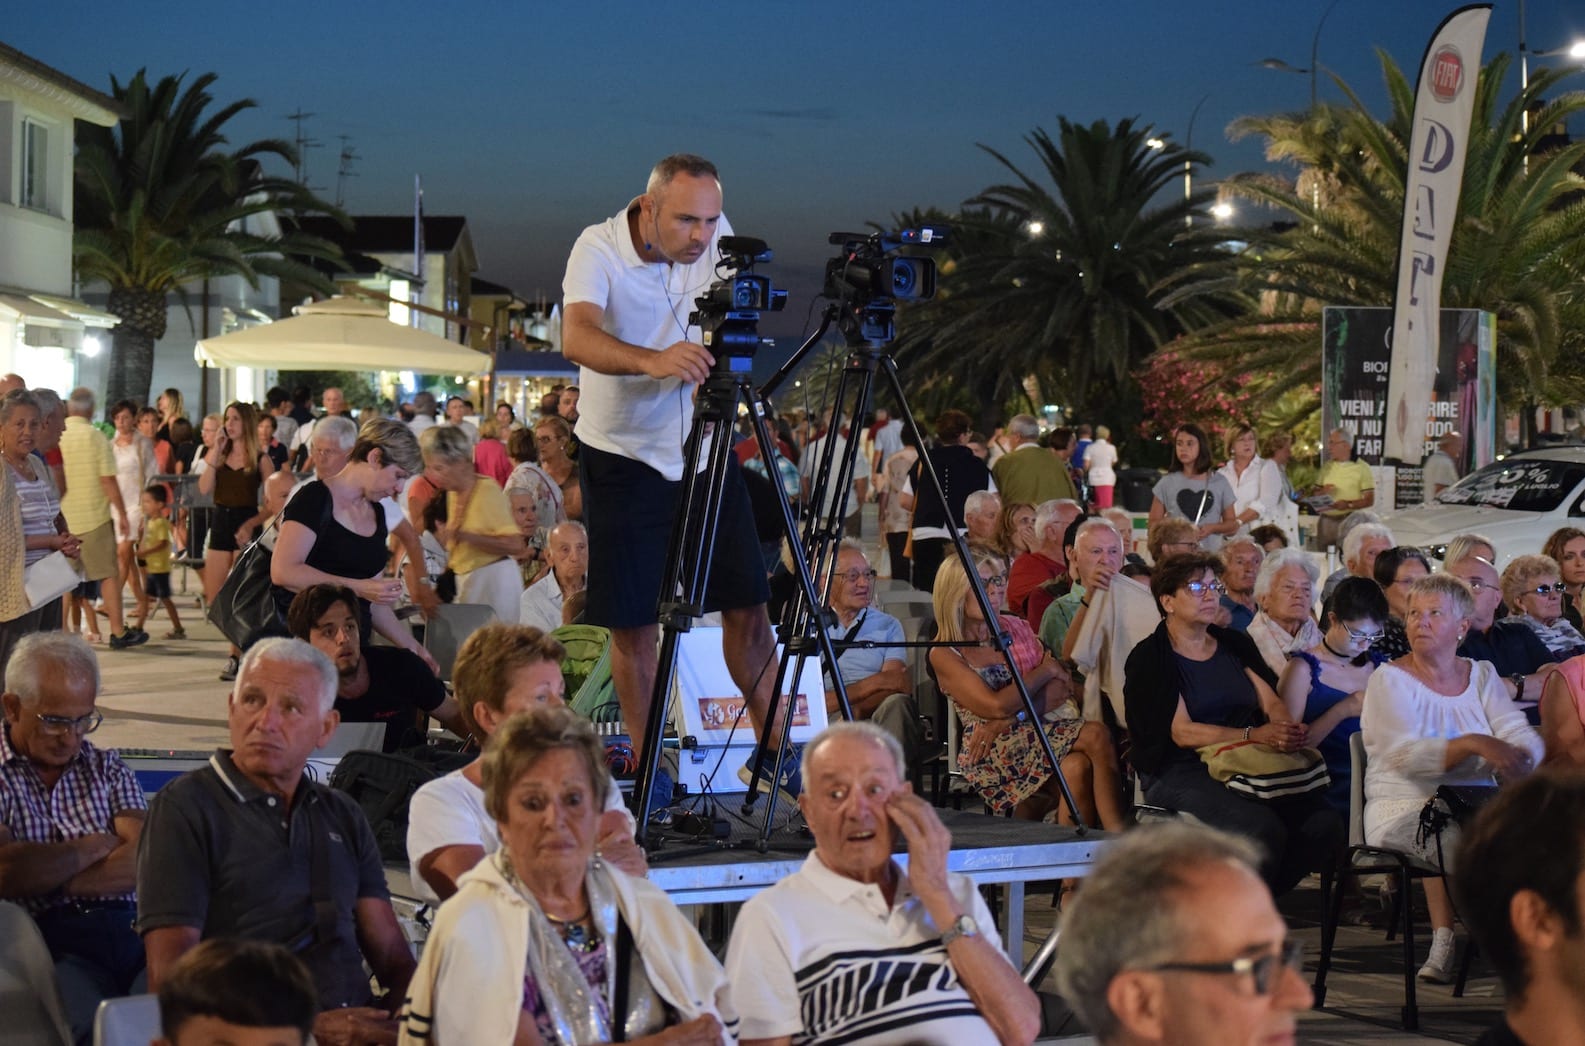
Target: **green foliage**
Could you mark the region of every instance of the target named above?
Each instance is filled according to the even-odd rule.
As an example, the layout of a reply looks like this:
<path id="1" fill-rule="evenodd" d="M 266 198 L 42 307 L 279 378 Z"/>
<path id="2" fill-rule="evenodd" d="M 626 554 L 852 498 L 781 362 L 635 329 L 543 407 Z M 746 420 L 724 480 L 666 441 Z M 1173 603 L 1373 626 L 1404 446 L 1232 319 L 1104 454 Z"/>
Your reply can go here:
<path id="1" fill-rule="evenodd" d="M 1301 168 L 1296 184 L 1260 174 L 1239 174 L 1225 183 L 1232 192 L 1292 216 L 1295 225 L 1278 233 L 1251 232 L 1251 249 L 1241 258 L 1240 284 L 1261 302 L 1260 310 L 1200 330 L 1175 347 L 1187 358 L 1265 375 L 1259 403 L 1268 410 L 1285 403 L 1289 421 L 1312 421 L 1319 411 L 1320 309 L 1323 305 L 1391 306 L 1393 300 L 1414 97 L 1413 87 L 1386 53 L 1379 53 L 1391 107 L 1385 120 L 1375 117 L 1340 79 L 1350 104 L 1297 113 L 1245 117 L 1234 123 L 1234 134 L 1262 136 L 1268 158 Z M 1484 309 L 1496 313 L 1498 395 L 1512 405 L 1577 403 L 1585 391 L 1585 301 L 1580 282 L 1585 269 L 1585 182 L 1576 172 L 1585 160 L 1585 141 L 1554 148 L 1548 136 L 1585 107 L 1585 93 L 1559 90 L 1567 71 L 1538 69 L 1527 88 L 1503 105 L 1498 96 L 1510 60 L 1502 53 L 1484 67 L 1477 81 L 1467 162 L 1442 290 L 1443 307 Z M 1527 131 L 1521 117 L 1528 106 L 1531 114 Z"/>
<path id="2" fill-rule="evenodd" d="M 328 292 L 333 288 L 302 258 L 340 258 L 336 245 L 289 229 L 276 236 L 261 229 L 260 214 L 341 213 L 292 180 L 268 174 L 264 165 L 272 158 L 292 164 L 296 153 L 287 142 L 267 138 L 230 149 L 224 125 L 256 103 L 242 99 L 214 111 L 210 88 L 217 76 L 207 72 L 183 87 L 184 76 L 165 77 L 151 86 L 142 69 L 126 85 L 111 77 L 111 93 L 126 114 L 113 129 L 81 124 L 77 137 L 74 260 L 80 279 L 105 281 L 110 289 L 108 308 L 124 320 L 114 331 L 107 399 L 147 400 L 154 342 L 165 334 L 167 296 L 196 280 L 238 274 L 256 287 L 261 275 L 293 279 Z"/>
<path id="3" fill-rule="evenodd" d="M 311 401 L 317 408 L 324 390 L 335 387 L 341 388 L 349 406 L 360 412 L 368 408 L 383 410 L 387 409 L 379 396 L 371 375 L 365 372 L 317 371 L 280 371 L 277 375 L 277 384 L 290 391 L 298 387 L 307 387 L 311 394 Z"/>
<path id="4" fill-rule="evenodd" d="M 1200 215 L 1211 196 L 1204 190 L 1187 199 L 1172 190 L 1187 165 L 1204 165 L 1209 158 L 1171 143 L 1152 148 L 1153 130 L 1126 118 L 1113 127 L 1101 120 L 1085 127 L 1060 117 L 1055 139 L 1041 128 L 1024 138 L 1039 162 L 1040 177 L 1028 175 L 998 150 L 981 145 L 1013 178 L 984 190 L 956 214 L 935 300 L 901 309 L 896 353 L 915 395 L 926 405 L 966 392 L 982 417 L 1028 408 L 1023 383 L 1032 376 L 1045 399 L 1078 406 L 1078 416 L 1103 420 L 1117 400 L 1136 397 L 1131 373 L 1154 349 L 1182 332 L 1237 313 L 1232 257 L 1220 247 L 1224 235 Z M 929 219 L 917 213 L 898 217 L 898 225 Z"/>

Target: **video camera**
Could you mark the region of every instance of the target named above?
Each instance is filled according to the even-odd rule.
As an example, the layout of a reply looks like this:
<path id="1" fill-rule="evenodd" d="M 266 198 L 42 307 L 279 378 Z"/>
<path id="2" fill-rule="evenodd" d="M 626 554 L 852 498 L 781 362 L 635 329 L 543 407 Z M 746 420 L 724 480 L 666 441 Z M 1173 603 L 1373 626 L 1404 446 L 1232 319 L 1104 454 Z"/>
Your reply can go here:
<path id="1" fill-rule="evenodd" d="M 932 258 L 897 253 L 906 247 L 937 246 L 947 241 L 947 229 L 933 225 L 892 233 L 831 233 L 829 242 L 842 247 L 839 256 L 828 261 L 823 296 L 836 300 L 840 305 L 839 325 L 850 340 L 879 344 L 889 342 L 894 335 L 895 302 L 924 301 L 935 296 L 937 271 Z"/>
<path id="2" fill-rule="evenodd" d="M 753 265 L 771 261 L 773 254 L 764 241 L 753 237 L 730 236 L 718 240 L 722 256 L 717 265 L 717 273 L 726 273 L 695 300 L 696 310 L 690 314 L 689 324 L 701 328 L 704 345 L 716 359 L 716 369 L 733 373 L 749 371 L 755 353 L 762 343 L 757 330 L 758 316 L 765 311 L 780 311 L 785 307 L 787 291 L 773 287 L 770 278 L 753 273 Z"/>

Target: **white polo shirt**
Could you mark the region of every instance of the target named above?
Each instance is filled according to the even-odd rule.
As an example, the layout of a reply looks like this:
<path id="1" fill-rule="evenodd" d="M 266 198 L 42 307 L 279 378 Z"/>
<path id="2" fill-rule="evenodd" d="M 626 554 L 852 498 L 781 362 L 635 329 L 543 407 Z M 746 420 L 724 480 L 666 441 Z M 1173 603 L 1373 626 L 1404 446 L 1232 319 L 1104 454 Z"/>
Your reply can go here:
<path id="1" fill-rule="evenodd" d="M 731 225 L 722 214 L 709 249 L 692 265 L 645 262 L 632 242 L 627 216 L 638 204 L 636 197 L 623 211 L 604 222 L 586 228 L 575 243 L 565 272 L 563 307 L 587 302 L 603 309 L 602 330 L 625 343 L 658 351 L 682 339 L 702 343 L 702 331 L 688 323 L 697 299 L 715 279 L 719 237 L 732 235 Z M 693 419 L 692 390 L 678 378 L 654 379 L 644 375 L 606 375 L 581 366 L 578 438 L 584 444 L 648 464 L 670 480 L 681 480 L 684 460 L 683 444 Z"/>
<path id="2" fill-rule="evenodd" d="M 901 870 L 894 904 L 888 906 L 879 887 L 836 874 L 812 852 L 799 871 L 745 902 L 732 933 L 725 964 L 740 1017 L 740 1039 L 791 1037 L 794 1046 L 811 1042 L 896 1046 L 927 1043 L 955 1046 L 994 1046 L 999 1040 L 975 1006 L 948 959 L 939 933 Z M 991 915 L 971 879 L 949 872 L 950 887 L 962 910 L 973 917 L 982 933 L 995 933 Z"/>

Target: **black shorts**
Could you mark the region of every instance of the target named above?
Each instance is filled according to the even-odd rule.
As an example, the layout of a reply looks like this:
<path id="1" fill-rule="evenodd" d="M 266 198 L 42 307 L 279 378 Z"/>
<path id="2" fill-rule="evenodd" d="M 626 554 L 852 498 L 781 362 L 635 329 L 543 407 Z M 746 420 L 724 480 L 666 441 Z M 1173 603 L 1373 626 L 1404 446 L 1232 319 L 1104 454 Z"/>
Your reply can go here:
<path id="1" fill-rule="evenodd" d="M 257 514 L 257 508 L 240 508 L 225 506 L 217 506 L 210 511 L 209 548 L 214 551 L 233 552 L 241 551 L 235 536 L 237 529 Z"/>
<path id="2" fill-rule="evenodd" d="M 634 628 L 657 623 L 660 591 L 683 483 L 671 481 L 646 464 L 584 444 L 580 450 L 579 466 L 584 521 L 590 543 L 585 622 L 613 628 Z M 704 603 L 705 611 L 738 609 L 766 604 L 770 595 L 749 500 L 735 456 L 729 456 L 721 513 Z"/>
<path id="3" fill-rule="evenodd" d="M 144 589 L 147 596 L 152 599 L 162 599 L 171 598 L 170 573 L 158 573 L 146 572 L 144 580 Z"/>

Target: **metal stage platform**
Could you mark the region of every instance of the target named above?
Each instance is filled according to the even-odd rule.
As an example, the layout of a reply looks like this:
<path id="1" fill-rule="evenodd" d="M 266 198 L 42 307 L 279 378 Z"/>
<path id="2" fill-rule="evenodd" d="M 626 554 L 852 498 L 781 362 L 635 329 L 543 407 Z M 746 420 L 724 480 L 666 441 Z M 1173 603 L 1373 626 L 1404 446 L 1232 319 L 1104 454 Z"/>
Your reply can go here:
<path id="1" fill-rule="evenodd" d="M 981 886 L 996 884 L 1005 886 L 1000 915 L 1005 951 L 1021 966 L 1023 951 L 1025 885 L 1030 882 L 1083 876 L 1110 836 L 1096 829 L 1080 836 L 1071 828 L 939 808 L 937 812 L 954 837 L 948 869 L 968 876 Z M 703 849 L 682 844 L 650 854 L 649 880 L 666 891 L 678 906 L 741 902 L 799 869 L 814 844 L 783 829 L 772 836 L 770 851 L 760 855 L 752 846 L 736 849 Z M 899 863 L 906 865 L 906 855 L 898 854 Z"/>

